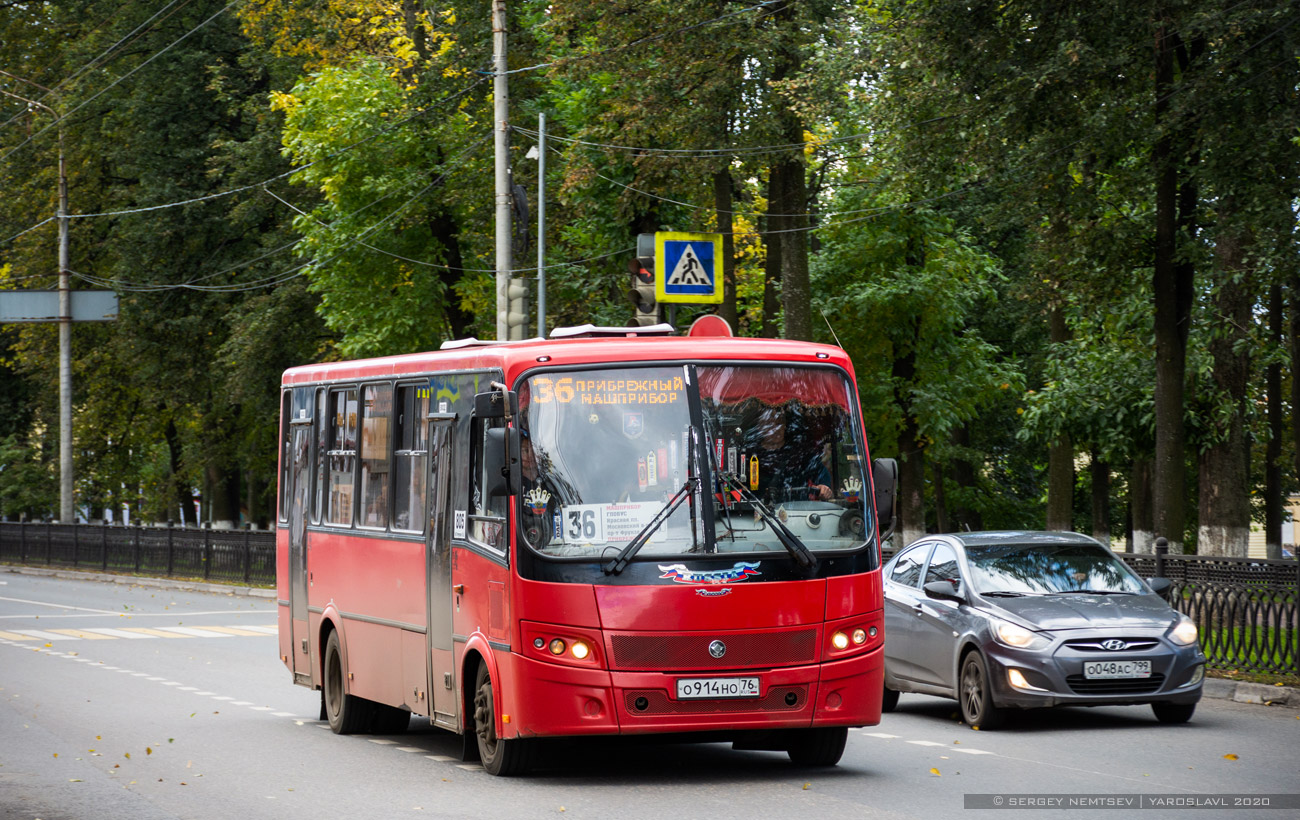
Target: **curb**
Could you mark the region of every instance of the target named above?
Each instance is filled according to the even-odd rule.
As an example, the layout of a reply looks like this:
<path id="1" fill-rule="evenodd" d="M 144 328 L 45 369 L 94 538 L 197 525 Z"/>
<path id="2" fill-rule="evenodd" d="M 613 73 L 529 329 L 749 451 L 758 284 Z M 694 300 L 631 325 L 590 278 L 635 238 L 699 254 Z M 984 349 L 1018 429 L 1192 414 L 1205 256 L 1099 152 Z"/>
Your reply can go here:
<path id="1" fill-rule="evenodd" d="M 137 586 L 203 592 L 233 596 L 240 596 L 272 599 L 276 598 L 276 590 L 270 589 L 175 579 L 122 575 L 108 573 L 61 569 L 53 569 L 13 566 L 2 566 L 0 572 L 16 574 L 82 580 L 89 580 Z"/>
<path id="2" fill-rule="evenodd" d="M 1202 697 L 1231 700 L 1240 703 L 1264 705 L 1274 705 L 1300 708 L 1300 688 L 1285 686 L 1233 681 L 1219 678 L 1207 677 L 1203 682 Z"/>

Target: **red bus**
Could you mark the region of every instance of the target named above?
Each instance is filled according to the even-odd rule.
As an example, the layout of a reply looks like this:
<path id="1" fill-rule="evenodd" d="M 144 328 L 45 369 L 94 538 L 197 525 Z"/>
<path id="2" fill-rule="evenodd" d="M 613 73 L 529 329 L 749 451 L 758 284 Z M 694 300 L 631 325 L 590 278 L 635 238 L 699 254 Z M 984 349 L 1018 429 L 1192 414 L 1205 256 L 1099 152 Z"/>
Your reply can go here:
<path id="1" fill-rule="evenodd" d="M 869 461 L 851 363 L 839 347 L 780 340 L 672 335 L 672 328 L 583 328 L 555 331 L 549 341 L 447 343 L 441 352 L 297 367 L 283 374 L 277 549 L 280 654 L 296 683 L 322 691 L 322 714 L 336 733 L 404 731 L 415 714 L 463 737 L 464 754 L 497 775 L 528 770 L 545 738 L 601 735 L 673 734 L 686 739 L 731 740 L 737 748 L 785 751 L 799 765 L 835 765 L 851 727 L 878 724 L 881 706 L 883 641 L 880 530 L 890 528 L 897 471 L 892 460 Z"/>

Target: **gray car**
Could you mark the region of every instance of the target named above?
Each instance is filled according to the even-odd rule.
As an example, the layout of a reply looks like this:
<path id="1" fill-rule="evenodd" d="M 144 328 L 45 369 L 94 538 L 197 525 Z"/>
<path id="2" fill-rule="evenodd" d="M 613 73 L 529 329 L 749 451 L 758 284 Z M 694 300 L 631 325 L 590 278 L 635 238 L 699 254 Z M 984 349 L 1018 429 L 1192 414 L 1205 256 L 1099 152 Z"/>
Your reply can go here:
<path id="1" fill-rule="evenodd" d="M 885 618 L 885 676 L 884 711 L 892 711 L 902 691 L 957 699 L 966 724 L 993 729 L 1010 709 L 1067 705 L 1150 704 L 1158 721 L 1179 724 L 1190 720 L 1201 695 L 1206 659 L 1199 646 L 1196 625 L 1160 597 L 1170 586 L 1165 578 L 1145 582 L 1104 546 L 1088 536 L 1059 532 L 983 532 L 926 536 L 902 550 L 884 566 Z"/>

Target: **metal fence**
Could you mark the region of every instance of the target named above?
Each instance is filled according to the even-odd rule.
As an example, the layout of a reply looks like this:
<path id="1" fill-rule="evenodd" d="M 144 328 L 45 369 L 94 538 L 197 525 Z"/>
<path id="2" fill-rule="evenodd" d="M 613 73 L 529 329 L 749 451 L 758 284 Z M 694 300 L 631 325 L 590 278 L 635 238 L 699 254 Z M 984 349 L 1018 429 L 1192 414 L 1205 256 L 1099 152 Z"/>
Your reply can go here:
<path id="1" fill-rule="evenodd" d="M 1169 578 L 1173 585 L 1166 597 L 1174 607 L 1190 617 L 1197 625 L 1210 668 L 1277 674 L 1300 675 L 1300 559 L 1274 560 L 1162 554 L 1158 545 L 1156 554 L 1119 554 L 1140 576 Z"/>
<path id="2" fill-rule="evenodd" d="M 29 523 L 0 522 L 0 562 L 37 566 L 61 567 L 166 577 L 234 582 L 252 585 L 275 585 L 275 532 L 178 527 L 142 527 L 115 525 Z"/>

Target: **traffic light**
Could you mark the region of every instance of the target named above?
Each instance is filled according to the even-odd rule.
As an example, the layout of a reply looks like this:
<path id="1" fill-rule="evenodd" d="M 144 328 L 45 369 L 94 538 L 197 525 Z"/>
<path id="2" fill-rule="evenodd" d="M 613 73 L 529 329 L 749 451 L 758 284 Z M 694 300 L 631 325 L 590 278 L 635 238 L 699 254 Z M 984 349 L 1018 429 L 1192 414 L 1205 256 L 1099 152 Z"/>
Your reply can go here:
<path id="1" fill-rule="evenodd" d="M 655 292 L 653 242 L 653 234 L 638 236 L 637 258 L 629 260 L 629 270 L 632 280 L 632 287 L 628 294 L 635 308 L 635 314 L 630 326 L 649 326 L 661 323 Z M 643 241 L 645 237 L 649 237 L 649 243 Z"/>

